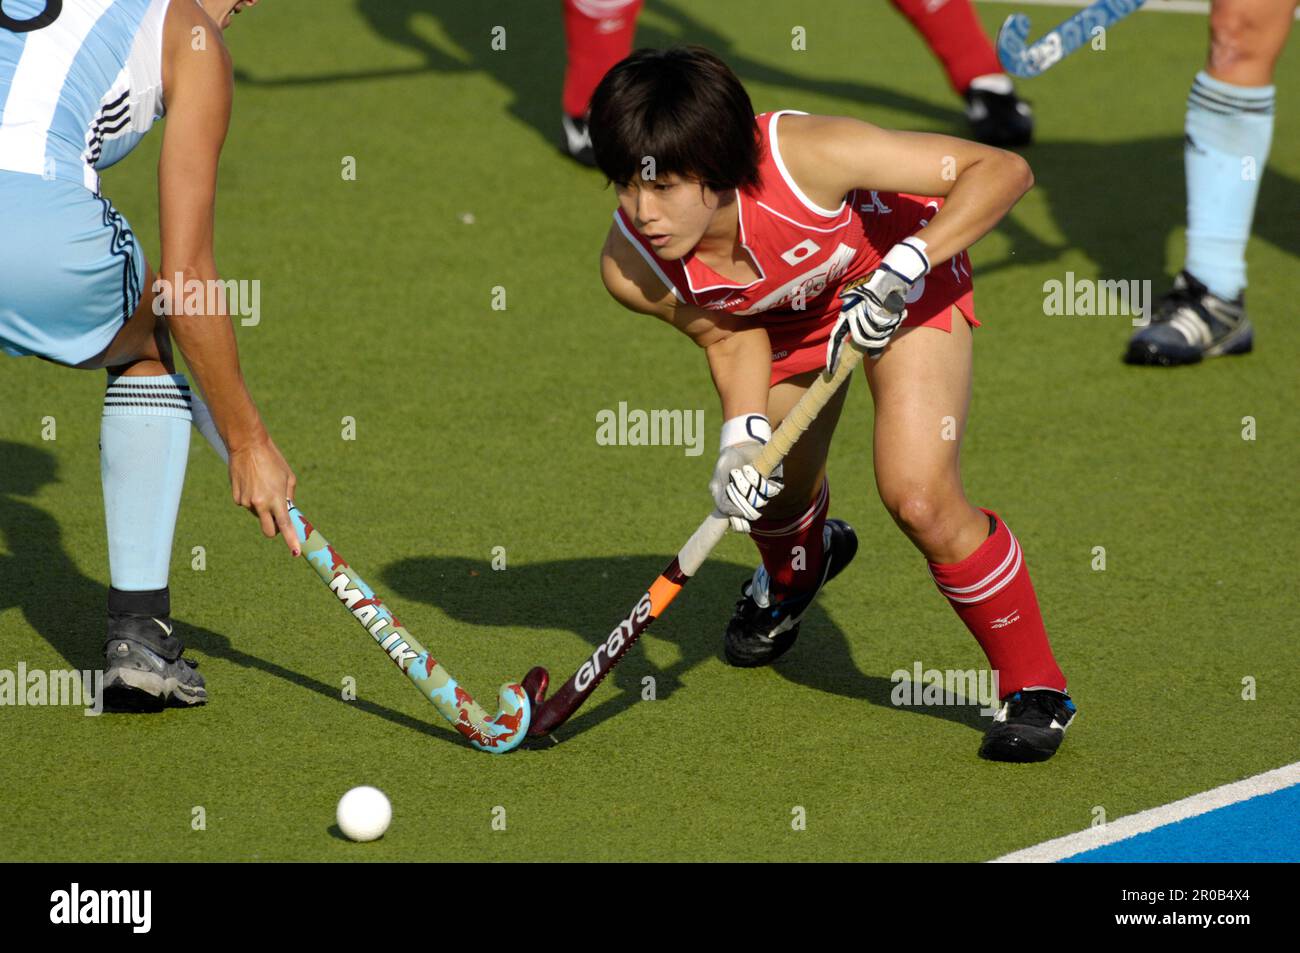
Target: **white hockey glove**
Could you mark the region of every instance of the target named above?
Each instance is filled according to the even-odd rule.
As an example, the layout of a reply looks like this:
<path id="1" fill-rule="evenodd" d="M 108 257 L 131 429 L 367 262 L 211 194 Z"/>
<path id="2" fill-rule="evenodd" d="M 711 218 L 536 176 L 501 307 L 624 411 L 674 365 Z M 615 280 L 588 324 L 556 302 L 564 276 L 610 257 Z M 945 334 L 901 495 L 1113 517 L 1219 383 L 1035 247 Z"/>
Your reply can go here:
<path id="1" fill-rule="evenodd" d="M 841 304 L 840 316 L 832 332 L 827 348 L 826 366 L 828 373 L 833 373 L 843 345 L 850 335 L 857 344 L 870 352 L 878 352 L 886 346 L 895 330 L 906 317 L 905 297 L 931 267 L 925 252 L 926 243 L 913 235 L 894 245 L 878 266 L 866 279 L 851 283 L 840 292 Z"/>
<path id="2" fill-rule="evenodd" d="M 766 417 L 760 414 L 748 414 L 724 422 L 719 456 L 709 487 L 718 510 L 729 518 L 732 529 L 747 534 L 751 528 L 751 521 L 758 519 L 763 506 L 783 489 L 781 465 L 766 479 L 752 465 L 771 436 L 771 426 Z"/>

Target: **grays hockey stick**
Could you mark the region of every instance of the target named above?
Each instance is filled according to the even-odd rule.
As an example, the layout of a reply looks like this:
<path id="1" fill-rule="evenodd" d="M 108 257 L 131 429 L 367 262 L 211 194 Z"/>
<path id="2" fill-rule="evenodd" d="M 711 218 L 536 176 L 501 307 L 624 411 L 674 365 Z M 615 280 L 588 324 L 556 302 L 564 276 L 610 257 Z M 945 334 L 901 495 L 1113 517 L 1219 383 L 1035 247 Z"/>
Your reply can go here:
<path id="1" fill-rule="evenodd" d="M 703 522 L 628 613 L 566 683 L 550 699 L 545 698 L 550 676 L 545 668 L 535 667 L 526 674 L 522 685 L 533 709 L 529 735 L 546 735 L 569 719 L 653 622 L 663 614 L 725 534 L 730 521 L 715 509 Z M 823 372 L 784 419 L 753 465 L 763 477 L 769 476 L 861 362 L 864 352 L 850 337 L 848 346 L 842 348 L 833 376 Z M 902 311 L 902 297 L 894 295 L 888 301 L 891 310 Z"/>
<path id="2" fill-rule="evenodd" d="M 1030 27 L 1029 17 L 1023 14 L 1013 14 L 1006 19 L 999 31 L 996 44 L 1000 62 L 1007 72 L 1022 78 L 1037 76 L 1087 43 L 1098 28 L 1106 29 L 1137 10 L 1146 0 L 1097 0 L 1093 4 L 1075 14 L 1033 44 L 1027 44 Z"/>

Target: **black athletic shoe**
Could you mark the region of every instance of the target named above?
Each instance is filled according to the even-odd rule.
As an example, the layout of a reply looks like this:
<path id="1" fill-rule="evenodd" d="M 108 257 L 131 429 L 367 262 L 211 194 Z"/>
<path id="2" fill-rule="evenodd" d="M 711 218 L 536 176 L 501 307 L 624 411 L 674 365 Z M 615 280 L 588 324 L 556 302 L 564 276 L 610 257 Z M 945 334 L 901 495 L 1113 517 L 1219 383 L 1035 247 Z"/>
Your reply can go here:
<path id="1" fill-rule="evenodd" d="M 107 708 L 131 711 L 159 711 L 168 706 L 192 706 L 206 703 L 207 694 L 203 677 L 196 672 L 197 662 L 183 657 L 184 645 L 172 635 L 168 589 L 149 592 L 124 592 L 110 588 L 108 634 L 105 646 L 104 703 Z"/>
<path id="2" fill-rule="evenodd" d="M 1068 695 L 1049 689 L 1028 689 L 1007 696 L 986 733 L 979 753 L 980 757 L 990 760 L 1019 763 L 1044 761 L 1052 757 L 1062 742 L 1065 732 L 1077 713 L 1077 708 Z"/>
<path id="3" fill-rule="evenodd" d="M 971 126 L 973 138 L 981 143 L 1004 148 L 1030 145 L 1033 137 L 1034 123 L 1031 107 L 1013 92 L 999 93 L 977 89 L 968 89 L 965 94 L 967 118 Z"/>
<path id="4" fill-rule="evenodd" d="M 724 640 L 724 654 L 728 663 L 737 667 L 755 667 L 771 663 L 785 653 L 793 644 L 798 635 L 801 619 L 822 588 L 851 562 L 858 548 L 856 534 L 850 525 L 840 519 L 827 519 L 823 531 L 824 561 L 822 578 L 815 590 L 770 606 L 768 591 L 770 577 L 761 563 L 753 577 L 744 581 L 734 614 L 727 628 Z"/>
<path id="5" fill-rule="evenodd" d="M 562 126 L 564 137 L 564 151 L 573 159 L 583 165 L 594 168 L 596 164 L 587 119 L 583 117 L 574 117 L 563 114 L 562 119 Z"/>
<path id="6" fill-rule="evenodd" d="M 1244 309 L 1244 295 L 1231 302 L 1209 292 L 1206 286 L 1183 270 L 1175 279 L 1172 290 L 1159 301 L 1148 325 L 1138 330 L 1131 338 L 1123 360 L 1128 364 L 1151 366 L 1174 366 L 1198 363 L 1204 358 L 1249 353 L 1253 347 L 1253 329 Z"/>

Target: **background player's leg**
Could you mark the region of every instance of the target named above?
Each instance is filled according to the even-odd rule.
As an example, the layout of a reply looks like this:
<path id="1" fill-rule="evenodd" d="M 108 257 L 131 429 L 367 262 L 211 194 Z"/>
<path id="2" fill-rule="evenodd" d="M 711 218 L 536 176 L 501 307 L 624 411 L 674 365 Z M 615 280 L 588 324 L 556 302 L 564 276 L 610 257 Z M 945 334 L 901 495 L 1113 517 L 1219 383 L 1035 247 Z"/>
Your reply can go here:
<path id="1" fill-rule="evenodd" d="M 972 332 L 954 309 L 952 333 L 922 327 L 905 329 L 896 335 L 880 360 L 866 364 L 876 408 L 874 458 L 877 485 L 887 510 L 928 561 L 936 583 L 988 656 L 991 667 L 999 673 L 1002 696 L 1029 686 L 1065 690 L 1065 680 L 1052 655 L 1033 588 L 1017 540 L 995 514 L 972 506 L 963 493 L 958 459 L 970 398 Z"/>
<path id="2" fill-rule="evenodd" d="M 969 0 L 948 0 L 939 4 L 932 0 L 892 0 L 895 6 L 921 34 L 932 52 L 940 61 L 954 90 L 967 100 L 967 114 L 975 139 L 996 146 L 1015 146 L 1028 144 L 1032 140 L 1033 120 L 1029 107 L 1016 96 L 1011 79 L 1005 74 L 990 40 L 984 31 Z"/>
<path id="3" fill-rule="evenodd" d="M 1253 330 L 1245 310 L 1244 293 L 1247 282 L 1245 251 L 1252 225 L 1260 181 L 1270 152 L 1274 119 L 1273 70 L 1291 28 L 1296 0 L 1214 0 L 1210 15 L 1211 41 L 1205 68 L 1196 75 L 1186 103 L 1184 158 L 1187 195 L 1186 253 L 1183 271 L 1155 310 L 1150 324 L 1133 334 L 1125 359 L 1128 363 L 1165 366 L 1197 363 L 1204 357 L 1245 353 L 1253 349 Z"/>
<path id="4" fill-rule="evenodd" d="M 1259 184 L 1272 142 L 1274 101 L 1273 71 L 1292 24 L 1295 0 L 1215 0 L 1210 17 L 1211 41 L 1205 69 L 1196 76 L 1187 104 L 1185 161 L 1188 199 L 1187 270 L 1217 296 L 1231 301 L 1241 295 L 1246 283 L 1245 250 L 1256 203 Z"/>
<path id="5" fill-rule="evenodd" d="M 1272 83 L 1275 67 L 1294 23 L 1294 12 L 1300 4 L 1295 0 L 1214 0 L 1211 7 L 1210 23 L 1211 39 L 1205 70 L 1215 79 L 1241 86 L 1258 86 Z"/>
<path id="6" fill-rule="evenodd" d="M 752 578 L 745 581 L 724 641 L 725 656 L 730 664 L 745 667 L 768 664 L 788 650 L 798 636 L 800 620 L 823 585 L 846 567 L 856 553 L 857 541 L 852 528 L 840 520 L 827 520 L 829 489 L 825 474 L 828 449 L 847 394 L 847 385 L 830 400 L 783 461 L 784 490 L 763 509 L 761 518 L 752 522 L 751 535 L 763 562 Z M 775 430 L 817 377 L 817 372 L 808 372 L 779 383 L 770 390 L 768 416 Z"/>
<path id="7" fill-rule="evenodd" d="M 172 700 L 187 704 L 201 703 L 206 697 L 202 679 L 181 656 L 184 647 L 172 633 L 168 581 L 171 550 L 188 455 L 191 417 L 189 388 L 184 375 L 175 374 L 165 324 L 153 316 L 153 272 L 146 272 L 145 293 L 132 318 L 98 361 L 109 362 L 100 438 L 101 468 L 111 579 L 105 689 L 108 702 L 116 707 L 157 708 Z"/>
<path id="8" fill-rule="evenodd" d="M 607 71 L 631 52 L 637 19 L 643 0 L 564 0 L 564 17 L 566 44 L 566 65 L 562 99 L 563 111 L 562 119 L 566 150 L 571 157 L 588 166 L 595 165 L 586 118 L 592 94 Z"/>

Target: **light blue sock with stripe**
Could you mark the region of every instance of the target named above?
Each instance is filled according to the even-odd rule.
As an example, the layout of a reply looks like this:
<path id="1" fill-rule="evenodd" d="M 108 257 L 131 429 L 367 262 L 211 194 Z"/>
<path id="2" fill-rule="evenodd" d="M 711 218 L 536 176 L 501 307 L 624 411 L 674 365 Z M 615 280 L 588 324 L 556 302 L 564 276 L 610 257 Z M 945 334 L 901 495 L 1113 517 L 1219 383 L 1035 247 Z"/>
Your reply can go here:
<path id="1" fill-rule="evenodd" d="M 1213 294 L 1231 301 L 1239 296 L 1246 286 L 1245 251 L 1251 228 L 1259 186 L 1270 148 L 1273 128 L 1274 86 L 1242 87 L 1223 82 L 1202 71 L 1197 74 L 1188 99 L 1185 127 L 1185 166 L 1188 201 L 1188 224 L 1185 269 L 1206 285 Z"/>
<path id="2" fill-rule="evenodd" d="M 112 587 L 124 591 L 159 590 L 167 586 L 172 543 L 187 462 L 191 423 L 190 390 L 184 374 L 157 376 L 110 376 L 105 396 L 100 441 L 102 478 Z"/>

